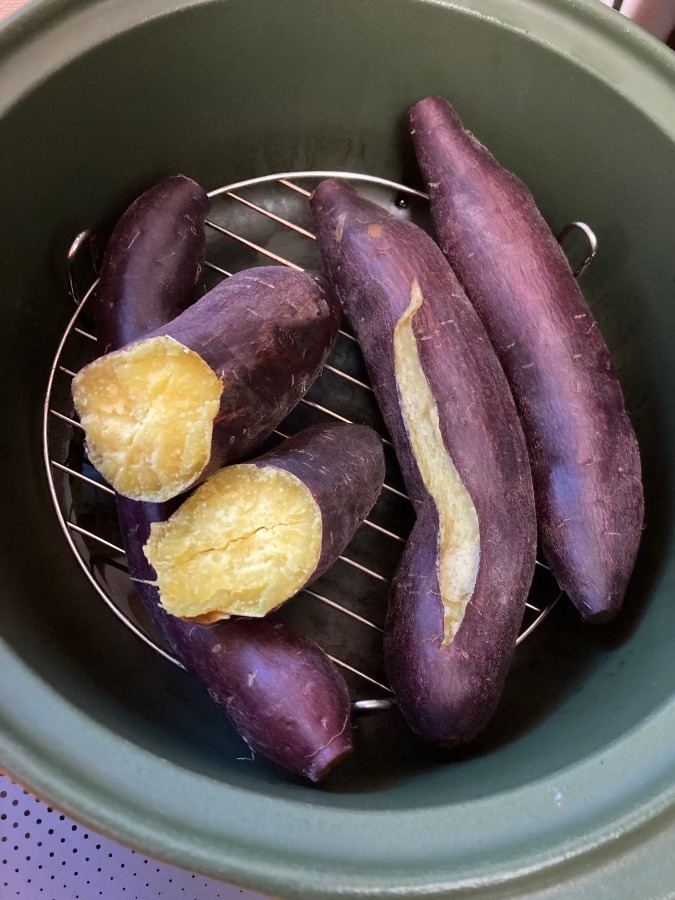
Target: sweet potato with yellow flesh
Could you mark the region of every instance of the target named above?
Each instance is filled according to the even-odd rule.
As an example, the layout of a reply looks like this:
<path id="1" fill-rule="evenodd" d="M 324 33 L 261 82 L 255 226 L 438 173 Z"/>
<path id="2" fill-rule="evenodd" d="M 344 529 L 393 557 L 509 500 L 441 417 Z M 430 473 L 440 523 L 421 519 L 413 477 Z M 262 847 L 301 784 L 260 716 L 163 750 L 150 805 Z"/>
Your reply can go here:
<path id="1" fill-rule="evenodd" d="M 154 526 L 144 553 L 157 573 L 162 606 L 172 615 L 204 622 L 217 621 L 230 615 L 263 616 L 301 589 L 316 567 L 321 543 L 321 514 L 308 488 L 295 477 L 272 467 L 261 469 L 253 465 L 240 464 L 222 469 L 201 485 L 167 522 Z"/>
<path id="2" fill-rule="evenodd" d="M 73 382 L 73 399 L 85 432 L 91 462 L 119 493 L 130 498 L 161 502 L 183 493 L 222 466 L 245 458 L 268 436 L 304 394 L 318 374 L 337 334 L 340 307 L 320 277 L 275 266 L 243 271 L 226 280 L 175 319 L 137 341 L 97 359 L 79 372 Z"/>
<path id="3" fill-rule="evenodd" d="M 97 360 L 79 373 L 73 385 L 73 398 L 87 436 L 88 455 L 91 462 L 121 495 L 137 498 L 141 492 L 146 498 L 165 499 L 187 486 L 204 470 L 210 459 L 213 424 L 219 409 L 223 386 L 219 378 L 202 358 L 167 335 L 140 341 L 117 353 L 111 353 Z"/>
<path id="4" fill-rule="evenodd" d="M 293 772 L 318 781 L 351 750 L 350 703 L 346 682 L 326 654 L 317 646 L 272 616 L 261 619 L 232 619 L 203 627 L 171 616 L 160 607 L 155 572 L 142 553 L 153 523 L 166 520 L 180 505 L 180 498 L 159 505 L 135 501 L 116 495 L 120 527 L 130 573 L 142 603 L 161 634 L 188 671 L 202 684 L 252 749 Z M 172 219 L 170 204 L 159 203 L 158 209 L 165 214 L 156 222 L 151 214 L 153 203 L 134 205 L 131 210 L 148 209 L 148 217 L 141 216 L 144 238 L 136 235 L 138 219 L 126 213 L 121 222 L 131 224 L 127 231 L 118 225 L 106 251 L 109 276 L 99 282 L 97 333 L 100 347 L 108 351 L 140 338 L 178 315 L 193 299 L 192 278 L 200 258 L 199 245 L 185 215 L 194 223 L 197 213 L 185 196 L 185 179 L 171 180 L 178 197 Z M 165 277 L 175 257 L 183 261 L 171 280 Z M 175 234 L 183 234 L 186 242 L 167 253 Z M 143 250 L 141 258 L 127 259 L 132 247 Z M 205 198 L 202 190 L 190 182 L 192 193 Z M 143 197 L 152 200 L 156 195 L 151 188 Z"/>
<path id="5" fill-rule="evenodd" d="M 349 695 L 345 681 L 323 650 L 272 615 L 259 619 L 233 618 L 208 625 L 185 621 L 168 614 L 160 605 L 155 573 L 142 551 L 154 523 L 163 522 L 180 505 L 178 498 L 161 505 L 140 502 L 117 496 L 118 512 L 130 573 L 135 580 L 136 591 L 159 631 L 189 672 L 200 682 L 250 747 L 284 768 L 315 781 L 324 777 L 352 748 Z"/>
<path id="6" fill-rule="evenodd" d="M 377 500 L 384 480 L 384 458 L 381 441 L 373 430 L 359 425 L 329 424 L 311 427 L 284 442 L 280 447 L 251 463 L 236 465 L 220 470 L 198 488 L 167 521 L 154 525 L 144 553 L 156 572 L 162 608 L 176 616 L 210 623 L 232 615 L 259 617 L 266 615 L 323 573 L 338 558 Z"/>
<path id="7" fill-rule="evenodd" d="M 447 101 L 431 97 L 417 103 L 410 112 L 410 128 L 418 160 L 429 190 L 432 216 L 440 245 L 482 320 L 510 384 L 518 408 L 530 454 L 541 546 L 554 575 L 588 622 L 606 622 L 619 611 L 637 554 L 643 524 L 643 496 L 639 450 L 606 346 L 565 257 L 527 188 L 463 127 L 459 118 Z"/>
<path id="8" fill-rule="evenodd" d="M 375 392 L 394 444 L 417 519 L 393 582 L 385 628 L 385 666 L 400 707 L 411 727 L 425 738 L 448 745 L 472 739 L 493 716 L 510 665 L 534 569 L 536 537 L 533 493 L 524 437 L 506 380 L 478 317 L 438 247 L 419 227 L 394 217 L 341 182 L 330 179 L 319 184 L 311 200 L 325 271 L 339 296 L 359 340 Z"/>

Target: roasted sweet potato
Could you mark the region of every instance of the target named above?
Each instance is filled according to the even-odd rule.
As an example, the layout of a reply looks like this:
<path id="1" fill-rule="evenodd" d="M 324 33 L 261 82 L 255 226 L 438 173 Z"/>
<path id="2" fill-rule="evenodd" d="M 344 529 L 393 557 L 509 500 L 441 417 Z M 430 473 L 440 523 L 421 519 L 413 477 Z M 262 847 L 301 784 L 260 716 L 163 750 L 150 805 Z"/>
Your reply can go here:
<path id="1" fill-rule="evenodd" d="M 337 334 L 340 307 L 320 277 L 274 266 L 243 271 L 226 280 L 173 320 L 142 338 L 98 359 L 81 370 L 73 380 L 73 399 L 85 431 L 91 462 L 120 494 L 134 499 L 162 502 L 182 493 L 224 465 L 244 459 L 261 443 L 296 404 L 317 376 Z M 107 335 L 102 343 L 112 343 Z"/>
<path id="2" fill-rule="evenodd" d="M 393 582 L 385 628 L 385 664 L 400 707 L 413 729 L 426 738 L 447 745 L 472 739 L 491 718 L 499 699 L 513 652 L 534 567 L 536 535 L 533 493 L 525 443 L 508 385 L 479 319 L 439 249 L 419 227 L 395 218 L 339 180 L 326 180 L 319 185 L 311 198 L 319 245 L 327 275 L 337 291 L 361 345 L 376 396 L 393 439 L 407 488 L 418 516 Z"/>
<path id="3" fill-rule="evenodd" d="M 151 332 L 176 316 L 195 299 L 195 292 L 203 264 L 205 240 L 204 220 L 210 204 L 205 191 L 195 182 L 183 175 L 173 175 L 145 191 L 127 210 L 118 222 L 107 244 L 96 292 L 96 329 L 102 340 L 101 353 L 124 346 L 139 335 Z M 175 298 L 180 297 L 180 303 L 176 307 Z"/>
<path id="4" fill-rule="evenodd" d="M 223 468 L 198 488 L 166 522 L 154 525 L 144 553 L 156 572 L 162 607 L 175 616 L 205 622 L 214 622 L 232 615 L 260 617 L 269 613 L 319 576 L 336 561 L 377 500 L 384 480 L 384 456 L 380 439 L 372 429 L 357 425 L 330 423 L 306 429 L 255 461 Z"/>
<path id="5" fill-rule="evenodd" d="M 154 571 L 142 552 L 153 523 L 164 521 L 178 505 L 179 500 L 155 505 L 118 497 L 118 513 L 130 572 L 141 600 L 161 633 L 188 670 L 206 689 L 250 747 L 286 769 L 318 782 L 351 748 L 350 699 L 344 679 L 321 649 L 272 615 L 261 619 L 232 618 L 212 625 L 189 623 L 168 614 L 160 606 Z"/>
<path id="6" fill-rule="evenodd" d="M 614 616 L 620 608 L 637 553 L 643 522 L 643 495 L 638 444 L 626 411 L 619 382 L 613 371 L 608 350 L 561 249 L 524 184 L 499 164 L 464 126 L 448 102 L 432 97 L 415 104 L 410 114 L 411 132 L 419 164 L 428 186 L 433 220 L 440 244 L 483 323 L 509 381 L 519 411 L 530 454 L 541 546 L 556 579 L 588 622 L 605 622 Z"/>
<path id="7" fill-rule="evenodd" d="M 252 748 L 287 769 L 318 782 L 352 747 L 349 694 L 344 679 L 320 648 L 272 616 L 261 619 L 231 619 L 209 626 L 185 622 L 166 613 L 159 604 L 156 575 L 143 553 L 152 523 L 164 521 L 179 507 L 181 497 L 157 506 L 116 496 L 120 526 L 131 577 L 135 580 L 136 591 L 155 624 L 187 670 L 203 685 Z M 120 287 L 115 280 L 102 279 L 99 286 L 98 336 L 102 346 L 111 351 L 139 338 L 178 315 L 192 300 L 192 281 L 178 273 L 172 282 L 165 281 L 159 269 L 149 265 L 147 279 L 125 279 Z M 121 240 L 114 249 L 109 245 L 106 256 L 111 271 L 124 269 L 127 243 Z M 189 253 L 184 258 L 188 269 L 193 263 Z M 158 256 L 164 256 L 164 245 L 159 241 Z M 147 219 L 146 228 L 152 229 L 152 219 Z M 156 246 L 149 236 L 147 246 Z"/>

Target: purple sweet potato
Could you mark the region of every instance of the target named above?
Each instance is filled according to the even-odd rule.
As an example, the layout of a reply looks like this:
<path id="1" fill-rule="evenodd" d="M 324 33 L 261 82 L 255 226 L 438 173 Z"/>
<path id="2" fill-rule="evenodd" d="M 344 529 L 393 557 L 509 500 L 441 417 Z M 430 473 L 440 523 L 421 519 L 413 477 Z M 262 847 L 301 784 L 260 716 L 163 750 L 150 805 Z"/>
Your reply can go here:
<path id="1" fill-rule="evenodd" d="M 152 523 L 164 521 L 180 506 L 181 498 L 157 505 L 128 499 L 117 494 L 117 509 L 130 573 L 141 601 L 162 635 L 189 672 L 204 686 L 251 748 L 285 768 L 317 782 L 352 749 L 349 694 L 344 679 L 324 652 L 316 645 L 270 615 L 263 619 L 230 619 L 210 626 L 187 623 L 166 613 L 159 604 L 156 575 L 143 553 Z M 178 315 L 192 301 L 192 278 L 177 277 L 166 282 L 158 269 L 149 265 L 147 279 L 125 279 L 121 285 L 109 279 L 100 281 L 99 300 L 106 312 L 97 319 L 99 345 L 111 351 L 140 338 Z M 110 269 L 117 272 L 125 266 L 126 243 L 122 240 L 114 251 L 110 244 L 106 256 Z M 135 248 L 155 246 L 152 238 Z M 189 269 L 193 260 L 189 254 L 183 258 Z M 158 228 L 166 229 L 166 222 L 159 221 Z M 159 277 L 162 286 L 153 283 Z M 145 225 L 152 229 L 151 219 Z"/>
<path id="2" fill-rule="evenodd" d="M 429 190 L 432 216 L 439 242 L 482 321 L 511 386 L 528 444 L 542 550 L 557 580 L 588 622 L 607 622 L 620 609 L 638 550 L 643 520 L 643 495 L 638 445 L 605 344 L 561 248 L 540 213 L 530 192 L 512 173 L 502 168 L 486 149 L 466 130 L 450 105 L 440 98 L 429 98 L 416 104 L 410 112 L 410 125 L 417 158 Z"/>
<path id="3" fill-rule="evenodd" d="M 494 714 L 513 654 L 535 563 L 536 528 L 532 487 L 525 442 L 508 385 L 482 325 L 438 247 L 418 226 L 395 218 L 342 182 L 330 179 L 319 184 L 311 200 L 323 262 L 360 342 L 374 389 L 397 452 L 405 482 L 418 516 L 393 582 L 385 628 L 385 662 L 389 679 L 406 721 L 423 737 L 446 745 L 471 740 Z"/>
<path id="4" fill-rule="evenodd" d="M 147 190 L 127 209 L 118 222 L 107 244 L 96 293 L 96 327 L 98 335 L 107 335 L 100 349 L 101 353 L 124 346 L 140 334 L 150 333 L 177 315 L 196 298 L 196 290 L 204 259 L 205 233 L 204 220 L 210 205 L 206 192 L 195 182 L 183 175 L 173 175 Z M 181 296 L 181 305 L 176 309 L 175 296 Z M 144 298 L 142 303 L 137 302 L 138 297 Z M 172 315 L 165 315 L 168 308 Z"/>
<path id="5" fill-rule="evenodd" d="M 118 514 L 130 572 L 138 594 L 160 632 L 190 673 L 203 685 L 253 751 L 260 753 L 284 768 L 315 781 L 320 780 L 352 747 L 349 694 L 344 680 L 322 649 L 271 615 L 260 619 L 233 618 L 209 625 L 186 622 L 167 613 L 160 607 L 158 588 L 152 583 L 157 576 L 142 551 L 153 523 L 164 521 L 180 503 L 179 498 L 157 506 L 117 496 Z"/>
<path id="6" fill-rule="evenodd" d="M 224 465 L 243 459 L 265 440 L 305 393 L 318 374 L 337 334 L 340 306 L 321 277 L 276 266 L 241 271 L 219 285 L 176 318 L 121 349 L 104 355 L 79 371 L 73 382 L 73 398 L 85 432 L 91 462 L 118 492 L 133 499 L 161 502 L 186 491 Z"/>
<path id="7" fill-rule="evenodd" d="M 144 553 L 156 571 L 162 607 L 172 615 L 201 622 L 213 622 L 235 615 L 258 617 L 265 616 L 322 574 L 338 558 L 377 500 L 384 480 L 384 457 L 381 440 L 372 429 L 358 425 L 331 423 L 307 428 L 257 460 L 221 469 L 198 488 L 166 522 L 154 525 Z"/>

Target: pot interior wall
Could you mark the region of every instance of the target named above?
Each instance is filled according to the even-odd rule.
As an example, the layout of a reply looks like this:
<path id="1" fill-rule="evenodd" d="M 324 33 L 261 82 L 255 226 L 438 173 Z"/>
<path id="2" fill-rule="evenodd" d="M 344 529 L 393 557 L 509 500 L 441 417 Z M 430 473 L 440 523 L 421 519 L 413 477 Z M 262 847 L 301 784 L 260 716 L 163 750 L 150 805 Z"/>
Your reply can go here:
<path id="1" fill-rule="evenodd" d="M 76 707 L 129 741 L 202 776 L 258 792 L 324 805 L 392 809 L 461 802 L 516 788 L 600 751 L 667 701 L 672 690 L 673 502 L 672 465 L 675 440 L 675 306 L 672 301 L 675 267 L 672 206 L 675 147 L 650 119 L 581 67 L 522 35 L 458 10 L 424 3 L 347 0 L 310 3 L 232 0 L 198 5 L 150 21 L 80 56 L 30 93 L 0 121 L 0 273 L 2 392 L 0 499 L 4 524 L 1 554 L 2 637 L 29 667 Z M 520 653 L 497 718 L 473 748 L 454 755 L 431 751 L 406 732 L 394 714 L 360 720 L 357 735 L 361 752 L 319 791 L 283 776 L 262 761 L 240 761 L 248 753 L 205 695 L 186 677 L 143 647 L 102 607 L 70 557 L 52 511 L 42 466 L 40 439 L 41 406 L 49 365 L 71 307 L 65 284 L 64 253 L 78 229 L 107 226 L 139 190 L 168 173 L 183 171 L 209 187 L 274 171 L 321 168 L 351 169 L 415 183 L 418 178 L 403 125 L 403 113 L 414 101 L 432 92 L 450 98 L 473 132 L 528 183 L 554 230 L 579 217 L 597 231 L 601 252 L 581 281 L 619 371 L 643 454 L 648 523 L 625 614 L 616 625 L 588 629 L 564 603 Z"/>

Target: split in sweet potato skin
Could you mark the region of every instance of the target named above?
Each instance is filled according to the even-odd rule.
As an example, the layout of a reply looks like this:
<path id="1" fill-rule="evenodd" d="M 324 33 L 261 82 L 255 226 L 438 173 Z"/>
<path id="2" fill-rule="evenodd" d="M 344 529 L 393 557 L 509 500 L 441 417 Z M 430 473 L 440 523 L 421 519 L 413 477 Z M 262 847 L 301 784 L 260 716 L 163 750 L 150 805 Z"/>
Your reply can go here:
<path id="1" fill-rule="evenodd" d="M 139 339 L 94 361 L 79 372 L 73 382 L 73 399 L 85 432 L 91 462 L 119 493 L 132 499 L 161 503 L 193 487 L 221 467 L 247 457 L 264 441 L 301 398 L 318 375 L 338 331 L 339 306 L 322 277 L 273 265 L 240 272 L 223 282 L 173 320 Z"/>
<path id="2" fill-rule="evenodd" d="M 473 739 L 493 716 L 510 665 L 534 569 L 536 540 L 533 492 L 525 442 L 508 385 L 482 325 L 438 247 L 417 226 L 396 218 L 340 181 L 330 179 L 317 186 L 311 201 L 325 271 L 340 298 L 361 345 L 375 393 L 391 435 L 417 518 L 392 584 L 385 630 L 385 665 L 399 705 L 411 728 L 427 739 L 447 746 Z"/>
<path id="3" fill-rule="evenodd" d="M 171 175 L 147 190 L 130 205 L 118 222 L 107 244 L 96 290 L 96 330 L 101 353 L 124 346 L 141 334 L 147 334 L 177 315 L 196 298 L 197 285 L 203 267 L 205 240 L 205 220 L 210 204 L 207 194 L 195 181 L 183 175 Z"/>
<path id="4" fill-rule="evenodd" d="M 473 599 L 469 602 L 461 626 L 449 645 L 443 647 L 438 637 L 443 633 L 443 618 L 436 604 L 429 601 L 440 596 L 438 550 L 439 510 L 429 500 L 419 512 L 393 580 L 385 626 L 385 649 L 388 674 L 404 714 L 413 730 L 428 740 L 448 748 L 470 741 L 478 735 L 493 717 L 499 703 L 506 674 L 511 664 L 514 645 L 524 610 L 519 596 L 518 615 L 508 610 L 514 599 L 504 593 L 492 599 L 491 608 L 479 598 L 489 597 L 494 587 L 486 565 L 479 566 Z M 411 665 L 401 661 L 405 654 L 411 654 L 413 658 Z M 402 664 L 404 669 L 401 676 L 393 675 Z M 529 582 L 531 576 L 528 563 L 528 574 L 522 579 Z M 479 653 L 486 653 L 486 659 L 476 658 Z"/>
<path id="5" fill-rule="evenodd" d="M 259 459 L 222 469 L 200 486 L 166 522 L 153 525 L 144 554 L 155 569 L 162 607 L 173 615 L 202 622 L 214 622 L 233 615 L 259 617 L 267 615 L 324 572 L 336 561 L 372 508 L 382 488 L 385 466 L 381 440 L 372 429 L 355 424 L 327 423 L 305 429 Z"/>
<path id="6" fill-rule="evenodd" d="M 152 525 L 166 520 L 180 504 L 180 498 L 158 505 L 135 501 L 117 496 L 118 513 L 130 574 L 135 581 L 136 590 L 157 628 L 189 672 L 202 684 L 252 750 L 290 771 L 316 781 L 325 776 L 352 748 L 349 695 L 345 681 L 322 649 L 279 620 L 274 614 L 261 619 L 234 618 L 207 625 L 184 621 L 165 612 L 160 605 L 155 572 L 143 553 Z"/>
<path id="7" fill-rule="evenodd" d="M 524 184 L 498 162 L 465 128 L 448 102 L 433 96 L 417 103 L 410 112 L 410 128 L 417 158 L 429 190 L 433 223 L 442 249 L 481 318 L 511 386 L 527 440 L 534 484 L 541 547 L 554 575 L 588 622 L 605 623 L 620 610 L 636 557 L 642 531 L 644 508 L 639 449 L 607 348 L 563 252 Z"/>

